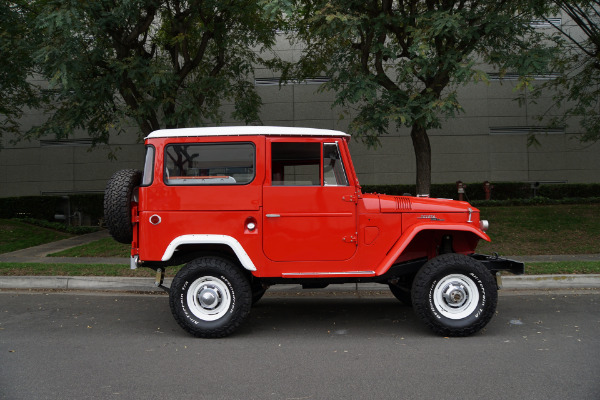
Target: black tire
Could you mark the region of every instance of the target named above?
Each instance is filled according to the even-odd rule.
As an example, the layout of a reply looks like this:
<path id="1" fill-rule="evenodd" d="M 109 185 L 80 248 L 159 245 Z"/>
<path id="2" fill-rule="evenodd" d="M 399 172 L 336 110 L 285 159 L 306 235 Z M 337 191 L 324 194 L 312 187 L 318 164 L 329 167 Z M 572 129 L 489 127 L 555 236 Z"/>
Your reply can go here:
<path id="1" fill-rule="evenodd" d="M 252 305 L 254 305 L 262 298 L 265 293 L 267 289 L 258 278 L 254 278 L 252 281 L 251 287 L 252 293 Z"/>
<path id="2" fill-rule="evenodd" d="M 232 262 L 223 258 L 212 256 L 206 256 L 194 260 L 185 265 L 176 275 L 171 284 L 169 299 L 170 307 L 173 315 L 178 324 L 188 332 L 197 337 L 208 338 L 218 338 L 230 335 L 244 322 L 250 311 L 252 300 L 252 293 L 250 285 L 242 270 Z"/>
<path id="3" fill-rule="evenodd" d="M 389 288 L 392 293 L 399 301 L 408 306 L 412 306 L 412 304 L 411 289 L 392 284 L 389 284 Z"/>
<path id="4" fill-rule="evenodd" d="M 487 325 L 495 313 L 497 302 L 497 289 L 495 281 L 492 275 L 482 263 L 470 257 L 459 254 L 450 253 L 441 255 L 428 261 L 418 272 L 413 282 L 412 293 L 413 308 L 420 319 L 436 333 L 445 336 L 467 336 L 477 332 Z"/>
<path id="5" fill-rule="evenodd" d="M 133 239 L 133 226 L 131 220 L 131 204 L 135 190 L 140 185 L 142 177 L 142 172 L 138 170 L 128 169 L 115 172 L 108 182 L 105 190 L 104 203 L 104 212 L 105 222 L 110 234 L 116 241 L 126 244 L 131 243 Z"/>

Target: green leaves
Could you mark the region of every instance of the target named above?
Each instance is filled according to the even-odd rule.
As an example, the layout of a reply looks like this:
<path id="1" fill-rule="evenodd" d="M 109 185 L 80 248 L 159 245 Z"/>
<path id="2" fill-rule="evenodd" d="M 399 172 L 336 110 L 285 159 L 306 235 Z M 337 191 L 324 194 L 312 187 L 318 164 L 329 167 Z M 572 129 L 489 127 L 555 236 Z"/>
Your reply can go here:
<path id="1" fill-rule="evenodd" d="M 507 0 L 492 2 L 475 2 L 436 0 L 426 1 L 416 0 L 369 2 L 358 0 L 314 0 L 295 3 L 287 15 L 292 41 L 304 44 L 305 51 L 298 63 L 286 72 L 290 75 L 301 77 L 326 75 L 332 78 L 323 88 L 336 91 L 335 105 L 356 108 L 358 112 L 350 125 L 351 133 L 369 145 L 377 146 L 380 135 L 402 126 L 410 127 L 417 160 L 417 177 L 419 193 L 428 193 L 430 178 L 430 151 L 426 130 L 433 128 L 440 128 L 444 120 L 464 111 L 456 98 L 456 88 L 467 83 L 486 81 L 488 77 L 477 67 L 484 62 L 500 68 L 517 67 L 519 71 L 531 72 L 545 69 L 546 54 L 538 50 L 539 39 L 530 24 L 535 10 L 542 8 L 541 1 Z M 523 51 L 533 45 L 533 51 Z"/>
<path id="2" fill-rule="evenodd" d="M 565 17 L 570 19 L 572 25 L 576 25 L 578 29 L 571 29 L 561 26 L 554 26 L 554 35 L 550 35 L 548 39 L 553 43 L 553 58 L 549 69 L 555 73 L 554 77 L 543 85 L 532 88 L 534 102 L 546 90 L 553 91 L 554 107 L 547 112 L 552 116 L 540 115 L 539 120 L 552 127 L 565 127 L 574 120 L 580 125 L 570 128 L 581 133 L 580 140 L 584 142 L 594 142 L 600 140 L 600 113 L 599 109 L 600 89 L 600 1 L 596 0 L 564 1 L 558 0 L 553 2 Z"/>
<path id="3" fill-rule="evenodd" d="M 37 12 L 24 11 L 39 32 L 39 41 L 33 49 L 31 62 L 49 82 L 53 97 L 44 107 L 49 119 L 28 132 L 28 136 L 56 135 L 64 138 L 83 130 L 92 137 L 94 143 L 109 143 L 111 135 L 118 134 L 133 123 L 138 126 L 140 139 L 158 128 L 221 123 L 223 118 L 221 107 L 222 102 L 233 102 L 235 117 L 248 123 L 257 121 L 260 102 L 252 84 L 253 67 L 263 62 L 254 49 L 269 50 L 275 42 L 275 28 L 279 17 L 274 10 L 263 12 L 267 3 L 247 0 L 228 2 L 213 0 L 124 0 L 116 1 L 106 0 L 90 2 L 74 0 L 35 0 L 30 3 Z"/>
<path id="4" fill-rule="evenodd" d="M 10 134 L 13 138 L 19 136 L 19 120 L 23 114 L 23 108 L 28 107 L 38 107 L 44 99 L 44 95 L 40 93 L 36 83 L 32 78 L 36 71 L 34 62 L 31 55 L 36 47 L 38 35 L 31 25 L 35 9 L 25 1 L 0 2 L 0 53 L 2 57 L 0 64 L 0 121 L 0 140 L 4 134 Z"/>

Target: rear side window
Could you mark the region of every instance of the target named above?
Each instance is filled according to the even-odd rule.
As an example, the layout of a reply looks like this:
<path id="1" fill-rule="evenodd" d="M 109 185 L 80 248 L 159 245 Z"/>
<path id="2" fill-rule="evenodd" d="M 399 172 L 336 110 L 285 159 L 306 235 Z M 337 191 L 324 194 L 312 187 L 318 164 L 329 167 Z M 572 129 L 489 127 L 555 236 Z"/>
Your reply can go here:
<path id="1" fill-rule="evenodd" d="M 255 146 L 251 143 L 205 143 L 201 144 L 175 144 L 167 146 L 165 153 L 165 163 L 164 180 L 169 185 L 241 185 L 250 183 L 255 178 Z"/>
<path id="2" fill-rule="evenodd" d="M 152 184 L 154 172 L 154 162 L 155 148 L 152 146 L 146 146 L 146 152 L 142 182 L 142 186 L 148 186 Z"/>

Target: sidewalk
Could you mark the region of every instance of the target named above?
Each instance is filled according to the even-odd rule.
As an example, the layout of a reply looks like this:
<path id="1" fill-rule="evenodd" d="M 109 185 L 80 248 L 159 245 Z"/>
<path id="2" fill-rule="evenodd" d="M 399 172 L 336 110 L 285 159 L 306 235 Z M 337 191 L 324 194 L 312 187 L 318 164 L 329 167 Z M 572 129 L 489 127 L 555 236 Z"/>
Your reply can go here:
<path id="1" fill-rule="evenodd" d="M 73 290 L 129 291 L 142 292 L 160 292 L 161 289 L 154 287 L 154 278 L 106 277 L 25 276 L 0 276 L 0 289 L 50 289 Z M 83 235 L 9 253 L 0 254 L 0 262 L 29 263 L 65 263 L 88 264 L 122 264 L 127 269 L 129 265 L 129 258 L 75 257 L 47 257 L 47 255 L 101 239 L 110 236 L 106 230 Z M 510 290 L 555 289 L 574 289 L 591 288 L 600 289 L 600 274 L 588 274 L 586 275 L 535 275 L 507 276 L 503 277 L 503 289 Z M 525 262 L 588 261 L 600 261 L 600 254 L 586 254 L 582 255 L 554 255 L 508 256 L 504 257 Z M 359 292 L 388 290 L 385 285 L 370 283 L 357 284 L 331 285 L 322 290 L 326 292 Z M 275 291 L 292 293 L 302 290 L 300 285 L 277 285 L 269 289 L 269 293 Z M 165 279 L 165 286 L 170 286 L 170 279 Z"/>

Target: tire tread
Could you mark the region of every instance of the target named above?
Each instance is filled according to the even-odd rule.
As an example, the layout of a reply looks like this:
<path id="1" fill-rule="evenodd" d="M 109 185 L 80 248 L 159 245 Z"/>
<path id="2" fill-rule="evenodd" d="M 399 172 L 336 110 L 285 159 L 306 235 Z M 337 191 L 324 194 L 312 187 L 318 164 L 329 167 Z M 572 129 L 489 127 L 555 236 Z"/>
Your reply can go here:
<path id="1" fill-rule="evenodd" d="M 230 335 L 239 328 L 249 315 L 252 299 L 252 293 L 251 288 L 244 274 L 240 268 L 227 259 L 216 256 L 205 256 L 193 260 L 187 264 L 177 273 L 172 282 L 169 298 L 169 303 L 171 311 L 177 323 L 185 330 L 189 333 L 197 337 L 206 338 L 222 338 Z M 236 289 L 235 293 L 237 308 L 235 311 L 235 317 L 230 319 L 224 324 L 214 324 L 214 328 L 199 327 L 190 323 L 179 306 L 177 300 L 181 293 L 181 288 L 186 281 L 193 280 L 206 275 L 217 275 L 220 274 L 224 275 Z"/>
<path id="2" fill-rule="evenodd" d="M 463 337 L 471 335 L 477 332 L 487 325 L 495 313 L 497 305 L 497 294 L 496 285 L 490 272 L 480 262 L 462 254 L 448 253 L 439 256 L 428 261 L 417 274 L 413 283 L 412 292 L 413 308 L 420 319 L 431 329 L 436 333 L 443 336 Z M 479 279 L 481 279 L 486 289 L 486 306 L 482 314 L 475 323 L 462 327 L 454 327 L 448 326 L 433 317 L 430 310 L 428 299 L 432 280 L 443 270 L 449 268 L 453 268 L 460 269 L 460 267 L 469 269 L 476 274 Z"/>
<path id="3" fill-rule="evenodd" d="M 142 171 L 131 169 L 125 169 L 116 172 L 109 180 L 105 191 L 104 202 L 104 210 L 105 222 L 111 235 L 116 241 L 126 244 L 131 243 L 133 236 L 133 227 L 131 221 L 131 198 L 134 188 L 140 184 L 142 176 Z"/>

